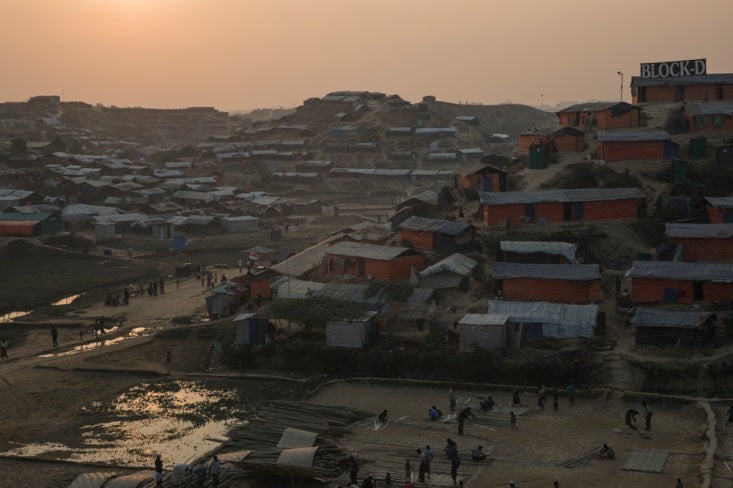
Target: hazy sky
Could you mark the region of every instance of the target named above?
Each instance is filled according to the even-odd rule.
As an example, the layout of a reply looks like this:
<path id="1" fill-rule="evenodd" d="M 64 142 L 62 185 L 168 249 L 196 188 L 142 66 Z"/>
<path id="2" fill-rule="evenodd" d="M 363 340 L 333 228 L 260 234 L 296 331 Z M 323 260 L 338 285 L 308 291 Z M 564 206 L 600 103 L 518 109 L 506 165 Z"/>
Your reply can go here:
<path id="1" fill-rule="evenodd" d="M 64 94 L 64 99 L 109 105 L 159 107 L 213 106 L 225 110 L 300 105 L 304 99 L 337 90 L 366 90 L 397 94 L 415 103 L 428 93 L 448 102 L 466 101 L 493 104 L 509 101 L 536 105 L 588 99 L 613 100 L 620 96 L 620 71 L 624 72 L 624 99 L 629 100 L 628 80 L 639 72 L 639 62 L 708 58 L 708 73 L 733 73 L 733 31 L 730 27 L 733 0 L 465 0 L 0 0 L 0 100 L 21 101 L 38 94 Z"/>

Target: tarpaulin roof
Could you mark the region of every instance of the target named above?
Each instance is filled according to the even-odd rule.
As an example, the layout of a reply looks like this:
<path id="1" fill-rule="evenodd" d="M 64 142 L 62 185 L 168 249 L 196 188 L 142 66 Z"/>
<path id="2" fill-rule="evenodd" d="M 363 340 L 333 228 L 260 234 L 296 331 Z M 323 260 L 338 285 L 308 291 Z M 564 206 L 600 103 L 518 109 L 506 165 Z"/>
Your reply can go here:
<path id="1" fill-rule="evenodd" d="M 636 278 L 651 278 L 677 280 L 692 281 L 700 281 L 721 282 L 726 283 L 733 282 L 733 264 L 711 263 L 700 263 L 661 261 L 634 261 L 631 268 L 626 274 L 627 277 Z"/>
<path id="2" fill-rule="evenodd" d="M 635 310 L 635 315 L 631 320 L 631 324 L 641 327 L 664 327 L 687 328 L 700 328 L 710 316 L 715 315 L 711 312 L 691 311 L 674 311 L 654 309 L 645 307 L 640 307 Z"/>
<path id="3" fill-rule="evenodd" d="M 678 223 L 667 223 L 665 234 L 668 237 L 693 238 L 704 238 L 727 239 L 733 238 L 733 224 L 700 224 Z"/>
<path id="4" fill-rule="evenodd" d="M 598 305 L 593 304 L 583 305 L 564 304 L 544 302 L 523 302 L 488 300 L 488 312 L 496 314 L 508 314 L 512 321 L 523 323 L 536 323 L 555 326 L 542 331 L 545 336 L 556 337 L 591 337 L 595 328 L 598 311 Z"/>
<path id="5" fill-rule="evenodd" d="M 271 267 L 275 271 L 281 274 L 291 276 L 299 276 L 313 269 L 321 264 L 324 256 L 329 247 L 329 243 L 344 236 L 341 232 L 324 240 L 294 255 Z"/>
<path id="6" fill-rule="evenodd" d="M 32 213 L 10 212 L 5 213 L 0 213 L 0 222 L 10 222 L 8 221 L 17 222 L 34 222 L 34 223 L 42 221 L 52 216 L 52 214 L 48 213 Z"/>
<path id="7" fill-rule="evenodd" d="M 377 294 L 366 297 L 365 293 L 369 285 L 363 284 L 333 283 L 324 283 L 288 278 L 282 278 L 271 283 L 272 288 L 277 289 L 277 299 L 300 299 L 318 296 L 326 296 L 345 301 L 364 305 L 379 306 L 379 308 L 388 301 L 384 290 L 380 290 Z M 410 304 L 421 304 L 428 303 L 432 298 L 435 290 L 422 288 L 413 288 L 413 292 L 406 302 Z"/>
<path id="8" fill-rule="evenodd" d="M 527 278 L 560 280 L 581 281 L 591 281 L 600 279 L 600 272 L 599 265 L 595 264 L 535 264 L 503 262 L 493 262 L 492 278 L 497 279 L 504 279 Z"/>
<path id="9" fill-rule="evenodd" d="M 471 224 L 464 222 L 455 222 L 444 220 L 426 218 L 422 217 L 412 216 L 399 225 L 399 229 L 405 229 L 417 231 L 435 232 L 443 234 L 456 236 L 461 234 L 470 228 Z"/>
<path id="10" fill-rule="evenodd" d="M 326 250 L 326 254 L 356 257 L 380 260 L 392 260 L 411 250 L 404 247 L 388 246 L 384 246 L 347 241 L 343 241 L 338 243 Z"/>
<path id="11" fill-rule="evenodd" d="M 502 251 L 526 254 L 538 253 L 563 256 L 569 261 L 573 261 L 575 258 L 578 244 L 554 241 L 545 242 L 539 241 L 500 241 L 500 247 Z"/>
<path id="12" fill-rule="evenodd" d="M 588 102 L 572 105 L 559 111 L 556 113 L 573 112 L 600 112 L 617 106 L 621 106 L 629 108 L 636 108 L 635 106 L 624 102 Z"/>
<path id="13" fill-rule="evenodd" d="M 458 322 L 459 325 L 482 325 L 489 326 L 504 325 L 510 318 L 509 314 L 498 314 L 494 313 L 484 314 L 479 314 L 467 313 Z"/>
<path id="14" fill-rule="evenodd" d="M 729 207 L 733 207 L 733 197 L 704 197 L 708 204 L 714 207 L 723 207 L 727 208 Z"/>
<path id="15" fill-rule="evenodd" d="M 463 276 L 468 276 L 478 264 L 476 261 L 460 253 L 455 253 L 451 255 L 419 272 L 419 276 L 426 277 L 445 271 Z"/>
<path id="16" fill-rule="evenodd" d="M 599 132 L 596 139 L 600 142 L 632 142 L 655 141 L 668 140 L 672 138 L 669 133 L 665 131 L 655 131 L 642 130 L 638 131 L 613 131 Z"/>

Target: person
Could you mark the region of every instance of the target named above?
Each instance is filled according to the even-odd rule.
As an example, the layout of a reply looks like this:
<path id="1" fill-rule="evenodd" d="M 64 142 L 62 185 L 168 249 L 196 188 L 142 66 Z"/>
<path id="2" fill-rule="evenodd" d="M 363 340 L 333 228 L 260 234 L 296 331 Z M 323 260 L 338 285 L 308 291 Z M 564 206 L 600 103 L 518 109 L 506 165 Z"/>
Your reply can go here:
<path id="1" fill-rule="evenodd" d="M 199 462 L 192 470 L 192 474 L 194 475 L 196 486 L 198 488 L 203 488 L 206 480 L 207 470 L 203 463 Z"/>
<path id="2" fill-rule="evenodd" d="M 434 406 L 432 406 L 429 410 L 429 417 L 431 421 L 436 421 L 442 416 L 442 412 Z"/>
<path id="3" fill-rule="evenodd" d="M 164 280 L 162 276 L 160 276 L 159 279 L 159 290 L 160 294 L 164 294 L 165 293 L 164 290 L 165 284 Z"/>
<path id="4" fill-rule="evenodd" d="M 155 466 L 155 473 L 156 487 L 161 488 L 163 480 L 163 465 L 161 457 L 161 454 L 157 454 L 154 464 Z"/>
<path id="5" fill-rule="evenodd" d="M 166 370 L 167 374 L 170 374 L 170 370 L 172 361 L 172 355 L 170 351 L 167 351 L 166 356 Z"/>
<path id="6" fill-rule="evenodd" d="M 8 358 L 7 350 L 8 348 L 8 342 L 7 340 L 3 340 L 1 341 L 0 342 L 0 360 L 4 360 Z"/>
<path id="7" fill-rule="evenodd" d="M 683 485 L 682 480 L 679 478 L 677 478 L 676 487 L 674 488 L 684 488 Z"/>
<path id="8" fill-rule="evenodd" d="M 433 458 L 433 454 L 431 450 L 429 445 L 426 445 L 425 452 L 425 473 L 428 479 L 430 479 L 431 469 L 431 463 Z"/>
<path id="9" fill-rule="evenodd" d="M 350 465 L 349 469 L 350 479 L 351 484 L 357 484 L 357 477 L 359 469 L 359 467 L 358 463 L 354 457 L 350 455 L 349 461 L 350 459 Z"/>
<path id="10" fill-rule="evenodd" d="M 53 325 L 50 331 L 50 336 L 52 340 L 52 345 L 54 348 L 58 347 L 58 331 L 55 327 Z"/>
<path id="11" fill-rule="evenodd" d="M 553 409 L 556 411 L 560 410 L 559 409 L 559 393 L 557 388 L 553 388 L 552 392 L 553 404 Z"/>
<path id="12" fill-rule="evenodd" d="M 512 401 L 512 406 L 521 406 L 521 402 L 520 393 L 518 389 L 514 389 L 516 390 L 513 390 Z"/>
<path id="13" fill-rule="evenodd" d="M 518 485 L 517 485 L 512 481 L 509 482 L 509 487 L 512 488 L 519 488 Z"/>
<path id="14" fill-rule="evenodd" d="M 386 473 L 384 481 L 385 488 L 392 488 L 392 482 L 391 475 L 388 471 L 388 473 Z"/>
<path id="15" fill-rule="evenodd" d="M 733 423 L 733 405 L 731 405 L 727 411 L 728 421 L 729 425 L 731 423 Z"/>
<path id="16" fill-rule="evenodd" d="M 467 407 L 462 409 L 458 415 L 458 434 L 463 436 L 464 430 L 464 423 L 467 418 L 474 418 L 475 420 L 475 415 L 471 412 L 471 407 Z"/>
<path id="17" fill-rule="evenodd" d="M 483 412 L 486 412 L 492 410 L 496 405 L 496 403 L 490 395 L 487 399 L 480 402 L 480 407 Z"/>
<path id="18" fill-rule="evenodd" d="M 615 459 L 615 454 L 614 450 L 604 443 L 599 453 L 599 457 L 604 458 L 611 459 Z"/>
<path id="19" fill-rule="evenodd" d="M 644 414 L 643 412 L 645 423 L 645 430 L 650 430 L 651 428 L 651 420 L 653 413 L 653 411 L 651 407 L 646 401 L 642 401 L 642 405 L 644 409 Z"/>
<path id="20" fill-rule="evenodd" d="M 518 430 L 517 425 L 517 421 L 515 413 L 512 410 L 510 413 L 510 428 L 512 431 L 516 431 Z"/>
<path id="21" fill-rule="evenodd" d="M 369 474 L 364 480 L 361 486 L 361 488 L 374 488 L 375 485 L 373 475 Z"/>
<path id="22" fill-rule="evenodd" d="M 418 480 L 421 484 L 425 482 L 426 469 L 426 465 L 425 456 L 419 447 L 416 451 L 419 459 Z"/>
<path id="23" fill-rule="evenodd" d="M 559 488 L 559 483 L 558 481 L 554 481 L 553 484 L 553 488 Z"/>
<path id="24" fill-rule="evenodd" d="M 219 460 L 216 454 L 213 458 L 209 467 L 209 473 L 211 474 L 212 484 L 212 488 L 218 488 L 219 484 L 220 472 L 220 467 L 223 463 Z"/>
<path id="25" fill-rule="evenodd" d="M 569 384 L 567 387 L 567 391 L 570 405 L 575 405 L 575 388 L 573 384 Z"/>
<path id="26" fill-rule="evenodd" d="M 478 447 L 472 450 L 472 459 L 477 461 L 486 459 L 486 455 L 483 451 L 482 445 L 478 445 Z"/>
<path id="27" fill-rule="evenodd" d="M 405 462 L 404 468 L 405 470 L 405 480 L 406 484 L 412 481 L 412 475 L 410 459 L 408 457 Z"/>
<path id="28" fill-rule="evenodd" d="M 451 386 L 449 390 L 449 404 L 451 412 L 455 412 L 456 402 L 456 394 L 454 386 Z"/>
<path id="29" fill-rule="evenodd" d="M 452 457 L 451 462 L 450 475 L 452 479 L 453 483 L 453 485 L 456 485 L 456 481 L 457 477 L 458 469 L 460 465 L 460 459 L 458 455 L 456 453 L 456 455 Z"/>
<path id="30" fill-rule="evenodd" d="M 636 417 L 640 412 L 634 409 L 628 409 L 625 414 L 625 423 L 629 428 L 636 429 L 635 422 L 636 424 Z"/>
<path id="31" fill-rule="evenodd" d="M 452 458 L 457 455 L 457 443 L 450 438 L 446 438 L 446 445 L 444 449 L 445 454 L 448 458 Z"/>
<path id="32" fill-rule="evenodd" d="M 387 410 L 385 409 L 379 414 L 378 418 L 379 422 L 383 424 L 388 422 L 389 419 L 388 416 Z"/>
<path id="33" fill-rule="evenodd" d="M 242 273 L 243 265 L 243 260 L 241 259 L 239 259 L 238 262 L 239 273 L 241 274 Z"/>

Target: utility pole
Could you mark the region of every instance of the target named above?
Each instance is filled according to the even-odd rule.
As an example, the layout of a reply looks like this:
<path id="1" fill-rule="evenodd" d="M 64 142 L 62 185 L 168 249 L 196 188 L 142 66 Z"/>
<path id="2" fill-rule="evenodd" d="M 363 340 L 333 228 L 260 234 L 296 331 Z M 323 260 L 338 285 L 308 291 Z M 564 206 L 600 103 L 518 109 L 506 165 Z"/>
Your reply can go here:
<path id="1" fill-rule="evenodd" d="M 617 75 L 621 76 L 620 77 L 620 101 L 623 101 L 623 90 L 624 86 L 623 81 L 624 76 L 623 72 L 619 71 L 617 71 Z"/>

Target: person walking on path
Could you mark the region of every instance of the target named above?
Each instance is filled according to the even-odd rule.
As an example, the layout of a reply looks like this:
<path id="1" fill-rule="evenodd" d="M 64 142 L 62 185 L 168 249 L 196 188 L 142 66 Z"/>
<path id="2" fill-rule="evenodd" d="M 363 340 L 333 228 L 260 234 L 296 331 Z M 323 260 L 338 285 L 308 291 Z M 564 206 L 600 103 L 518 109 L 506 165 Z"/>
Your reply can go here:
<path id="1" fill-rule="evenodd" d="M 575 388 L 573 384 L 569 384 L 567 387 L 567 393 L 569 398 L 569 402 L 571 406 L 575 405 Z"/>
<path id="2" fill-rule="evenodd" d="M 559 409 L 559 392 L 557 388 L 553 388 L 552 392 L 551 392 L 553 400 L 553 409 L 556 411 L 560 410 Z"/>
<path id="3" fill-rule="evenodd" d="M 359 469 L 359 465 L 355 458 L 352 456 L 350 456 L 350 465 L 349 469 L 350 479 L 350 484 L 359 486 L 358 485 L 357 481 L 357 477 Z"/>
<path id="4" fill-rule="evenodd" d="M 512 431 L 516 431 L 518 430 L 517 425 L 517 421 L 515 413 L 512 410 L 510 413 L 510 428 Z"/>
<path id="5" fill-rule="evenodd" d="M 54 327 L 56 326 L 52 326 L 52 327 L 49 334 L 52 340 L 52 345 L 54 348 L 58 347 L 58 330 Z"/>
<path id="6" fill-rule="evenodd" d="M 6 360 L 8 357 L 7 351 L 8 347 L 8 341 L 4 339 L 0 342 L 0 360 Z"/>
<path id="7" fill-rule="evenodd" d="M 457 484 L 456 480 L 457 478 L 458 469 L 460 465 L 461 462 L 459 456 L 456 454 L 451 460 L 450 476 L 451 476 L 453 482 L 453 486 Z"/>
<path id="8" fill-rule="evenodd" d="M 427 445 L 426 444 L 424 456 L 425 454 L 425 473 L 428 479 L 430 479 L 431 467 L 431 463 L 433 458 L 433 454 L 431 450 L 429 445 Z"/>
<path id="9" fill-rule="evenodd" d="M 426 462 L 425 455 L 419 447 L 417 453 L 419 458 L 418 479 L 419 483 L 425 483 L 426 467 Z"/>
<path id="10" fill-rule="evenodd" d="M 223 463 L 219 460 L 217 456 L 214 456 L 209 467 L 209 473 L 211 474 L 212 484 L 212 488 L 218 488 L 219 484 L 220 471 L 220 467 Z"/>
<path id="11" fill-rule="evenodd" d="M 155 459 L 155 475 L 156 487 L 161 488 L 163 481 L 163 464 L 161 458 L 161 454 L 158 454 Z"/>
<path id="12" fill-rule="evenodd" d="M 170 351 L 169 350 L 166 354 L 166 360 L 165 358 L 166 364 L 166 370 L 167 374 L 170 374 L 171 368 L 172 359 L 172 355 Z"/>
<path id="13" fill-rule="evenodd" d="M 651 407 L 646 401 L 642 401 L 642 405 L 644 409 L 643 416 L 644 414 L 645 424 L 645 430 L 650 430 L 651 428 L 651 420 L 653 413 L 653 411 Z"/>
<path id="14" fill-rule="evenodd" d="M 454 412 L 456 407 L 456 394 L 454 386 L 451 386 L 449 390 L 449 405 L 451 412 Z"/>

